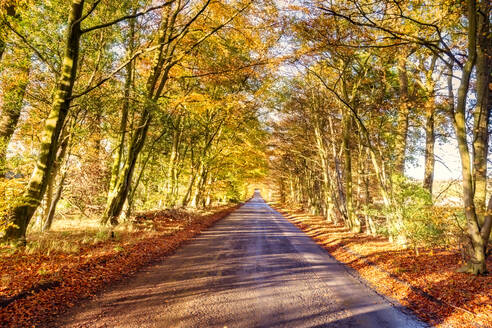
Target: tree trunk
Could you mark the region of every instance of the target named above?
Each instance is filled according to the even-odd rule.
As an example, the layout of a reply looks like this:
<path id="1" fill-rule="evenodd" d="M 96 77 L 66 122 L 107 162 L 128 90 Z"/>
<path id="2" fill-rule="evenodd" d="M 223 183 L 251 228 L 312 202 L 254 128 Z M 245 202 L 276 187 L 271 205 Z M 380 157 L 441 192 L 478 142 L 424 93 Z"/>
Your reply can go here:
<path id="1" fill-rule="evenodd" d="M 423 188 L 427 189 L 432 197 L 432 191 L 434 176 L 435 159 L 434 150 L 435 138 L 434 125 L 435 105 L 434 101 L 434 97 L 426 101 L 425 116 L 425 126 L 426 138 L 425 145 L 426 143 L 425 154 L 425 168 L 423 184 Z"/>
<path id="2" fill-rule="evenodd" d="M 166 191 L 165 200 L 165 206 L 174 206 L 175 201 L 174 197 L 175 191 L 175 186 L 177 178 L 177 165 L 179 152 L 179 148 L 181 141 L 182 130 L 181 129 L 181 122 L 182 118 L 180 115 L 174 128 L 172 139 L 171 150 L 168 165 L 168 169 L 166 177 L 166 184 L 165 193 Z"/>
<path id="3" fill-rule="evenodd" d="M 408 79 L 406 67 L 407 54 L 406 52 L 401 55 L 398 61 L 399 94 L 400 98 L 400 102 L 398 111 L 397 128 L 395 139 L 395 160 L 394 169 L 395 173 L 403 176 L 405 167 L 405 156 L 408 130 L 409 112 L 409 104 Z"/>
<path id="4" fill-rule="evenodd" d="M 209 178 L 207 184 L 207 189 L 206 196 L 204 202 L 204 207 L 206 208 L 210 207 L 210 206 L 212 202 L 212 190 L 211 188 L 214 182 L 215 182 L 215 178 Z"/>
<path id="5" fill-rule="evenodd" d="M 432 201 L 435 160 L 434 148 L 435 142 L 435 130 L 434 123 L 436 107 L 435 100 L 435 86 L 436 82 L 434 80 L 433 75 L 436 65 L 437 57 L 435 54 L 432 58 L 429 69 L 426 69 L 424 60 L 421 60 L 421 71 L 425 73 L 426 79 L 423 91 L 426 97 L 424 107 L 426 142 L 424 162 L 425 162 L 425 167 L 423 184 L 423 188 L 428 190 Z"/>
<path id="6" fill-rule="evenodd" d="M 1 61 L 6 48 L 6 46 L 9 35 L 6 24 L 2 22 L 1 24 L 0 22 L 0 61 Z M 10 3 L 6 2 L 2 5 L 5 7 L 1 9 L 5 10 L 6 16 L 13 17 L 18 17 L 17 13 L 16 12 L 16 3 L 12 1 Z M 2 17 L 2 19 L 6 20 L 9 18 L 7 17 Z"/>
<path id="7" fill-rule="evenodd" d="M 65 42 L 65 52 L 61 70 L 60 80 L 57 86 L 52 107 L 42 132 L 41 146 L 35 167 L 26 190 L 19 200 L 18 205 L 14 207 L 11 213 L 10 220 L 15 226 L 7 229 L 3 238 L 5 241 L 14 242 L 20 241 L 25 243 L 25 233 L 30 220 L 38 207 L 44 195 L 55 158 L 57 149 L 57 143 L 70 106 L 73 87 L 76 76 L 79 51 L 79 46 L 81 33 L 80 28 L 80 19 L 82 16 L 84 0 L 73 0 L 72 2 Z"/>
<path id="8" fill-rule="evenodd" d="M 352 117 L 347 111 L 343 111 L 343 146 L 344 159 L 345 195 L 346 211 L 349 227 L 353 232 L 357 233 L 361 232 L 361 223 L 359 219 L 354 212 L 353 199 L 352 174 L 351 152 L 350 139 L 352 127 Z"/>
<path id="9" fill-rule="evenodd" d="M 49 205 L 49 210 L 47 213 L 42 229 L 43 233 L 45 231 L 49 231 L 51 228 L 56 211 L 56 207 L 61 197 L 68 169 L 69 168 L 65 168 L 62 173 L 56 192 L 50 204 Z"/>
<path id="10" fill-rule="evenodd" d="M 50 212 L 52 203 L 53 201 L 54 185 L 56 181 L 56 172 L 55 174 L 56 169 L 54 169 L 50 179 L 47 185 L 47 189 L 45 197 L 45 207 L 42 216 L 41 224 L 42 223 L 41 231 L 44 231 L 43 226 L 44 228 L 44 222 L 46 222 Z"/>
<path id="11" fill-rule="evenodd" d="M 188 204 L 190 200 L 192 191 L 196 177 L 196 173 L 191 173 L 188 185 L 187 190 L 184 197 L 183 198 L 182 203 L 181 203 L 183 207 L 186 207 Z"/>
<path id="12" fill-rule="evenodd" d="M 470 153 L 468 148 L 467 135 L 467 130 L 465 118 L 467 97 L 470 83 L 470 79 L 477 56 L 477 44 L 479 48 L 481 43 L 477 43 L 477 16 L 485 15 L 487 18 L 490 12 L 484 13 L 478 13 L 475 0 L 467 0 L 469 28 L 468 26 L 468 58 L 464 66 L 456 102 L 456 109 L 454 113 L 454 125 L 457 137 L 462 167 L 463 185 L 463 194 L 464 210 L 467 221 L 467 233 L 471 242 L 470 257 L 465 265 L 458 270 L 474 274 L 484 274 L 486 271 L 486 249 L 490 233 L 490 227 L 492 219 L 492 215 L 489 214 L 484 216 L 484 223 L 481 227 L 478 219 L 474 198 L 475 193 L 474 184 L 474 171 L 470 164 Z M 480 129 L 480 120 L 474 122 L 474 132 Z M 479 138 L 480 141 L 475 140 L 475 149 L 484 140 Z M 474 166 L 479 162 L 473 161 Z M 492 199 L 488 204 L 492 206 Z M 480 145 L 480 147 L 485 147 L 485 145 Z"/>
<path id="13" fill-rule="evenodd" d="M 334 221 L 334 207 L 333 200 L 331 194 L 331 184 L 330 180 L 329 173 L 328 155 L 319 124 L 319 119 L 315 118 L 315 134 L 316 142 L 318 150 L 318 155 L 320 159 L 322 172 L 323 182 L 323 189 L 322 193 L 324 210 L 324 215 L 329 223 Z"/>
<path id="14" fill-rule="evenodd" d="M 475 193 L 474 196 L 474 202 L 480 227 L 484 222 L 485 211 L 486 205 L 487 181 L 487 162 L 489 137 L 489 133 L 488 129 L 492 104 L 489 103 L 490 83 L 492 83 L 492 33 L 487 13 L 490 13 L 490 2 L 485 0 L 481 0 L 478 16 L 477 47 L 476 77 L 477 81 L 477 102 L 474 114 L 473 147 L 473 176 Z"/>
<path id="15" fill-rule="evenodd" d="M 337 150 L 336 141 L 332 139 L 331 141 L 332 155 L 333 160 L 335 164 L 335 172 L 336 188 L 334 188 L 332 193 L 335 202 L 338 206 L 337 207 L 340 213 L 343 213 L 345 204 L 343 192 L 343 188 L 341 178 L 341 172 L 339 160 L 337 154 Z M 330 129 L 330 133 L 333 137 L 336 135 L 334 130 L 332 118 L 328 116 L 328 120 Z M 335 218 L 335 223 L 338 223 L 338 218 Z M 336 194 L 335 192 L 336 189 Z"/>
<path id="16" fill-rule="evenodd" d="M 111 190 L 108 196 L 106 208 L 101 221 L 103 225 L 109 222 L 112 225 L 118 225 L 118 218 L 121 213 L 124 204 L 128 195 L 133 174 L 138 156 L 143 147 L 151 120 L 150 110 L 146 107 L 132 138 L 130 144 L 128 151 L 128 155 L 124 166 L 120 171 L 119 177 L 113 190 Z"/>
<path id="17" fill-rule="evenodd" d="M 0 62 L 2 58 L 6 48 L 6 43 L 3 37 L 0 37 Z M 2 27 L 3 29 L 3 26 Z"/>
<path id="18" fill-rule="evenodd" d="M 68 170 L 70 151 L 66 157 L 67 150 L 71 145 L 73 134 L 73 130 L 75 123 L 75 119 L 74 119 L 68 135 L 64 132 L 61 137 L 61 144 L 59 148 L 50 179 L 48 189 L 50 188 L 53 190 L 48 190 L 49 197 L 46 197 L 46 210 L 44 214 L 43 221 L 42 231 L 50 230 L 56 210 L 57 204 L 61 197 L 65 180 Z M 61 177 L 58 186 L 54 195 L 53 194 L 54 184 L 61 167 L 62 162 L 65 158 Z"/>
<path id="19" fill-rule="evenodd" d="M 191 206 L 195 208 L 198 207 L 201 197 L 203 190 L 204 184 L 206 183 L 207 177 L 207 171 L 204 166 L 204 164 L 201 164 L 200 169 L 198 175 L 198 177 L 195 182 L 195 191 L 191 200 Z"/>
<path id="20" fill-rule="evenodd" d="M 167 56 L 170 47 L 169 40 L 171 31 L 174 25 L 174 21 L 169 22 L 170 11 L 166 7 L 162 12 L 161 22 L 159 29 L 159 36 L 157 42 L 160 46 L 153 57 L 150 73 L 146 85 L 146 99 L 139 122 L 130 141 L 127 158 L 123 167 L 120 171 L 118 179 L 113 189 L 109 193 L 105 211 L 101 219 L 101 224 L 105 225 L 109 222 L 112 225 L 117 225 L 120 214 L 129 192 L 137 159 L 144 145 L 152 118 L 151 112 L 154 108 L 165 84 L 168 78 L 169 71 L 172 66 L 172 56 Z"/>
<path id="21" fill-rule="evenodd" d="M 133 62 L 131 62 L 126 65 L 126 71 L 123 100 L 121 114 L 121 122 L 120 120 L 118 147 L 114 157 L 111 172 L 111 176 L 109 188 L 110 191 L 114 189 L 117 181 L 125 147 L 125 142 L 129 109 L 130 107 L 130 96 L 133 77 Z M 130 27 L 128 42 L 128 53 L 131 55 L 134 49 L 135 21 L 133 18 L 129 23 Z M 131 13 L 134 14 L 135 10 Z"/>

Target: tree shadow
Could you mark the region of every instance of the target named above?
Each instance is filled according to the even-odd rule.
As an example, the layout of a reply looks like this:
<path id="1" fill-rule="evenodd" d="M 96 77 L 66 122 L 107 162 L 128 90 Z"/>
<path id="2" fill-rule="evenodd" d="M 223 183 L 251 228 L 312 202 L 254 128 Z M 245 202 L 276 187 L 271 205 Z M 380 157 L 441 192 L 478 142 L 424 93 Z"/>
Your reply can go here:
<path id="1" fill-rule="evenodd" d="M 374 267 L 404 287 L 408 291 L 403 296 L 399 295 L 401 302 L 410 306 L 422 317 L 433 324 L 442 323 L 450 318 L 457 326 L 472 325 L 479 327 L 490 327 L 492 320 L 492 316 L 489 312 L 492 284 L 492 276 L 476 276 L 455 272 L 460 266 L 461 256 L 457 250 L 451 250 L 432 248 L 423 249 L 418 256 L 413 250 L 405 249 L 397 249 L 382 238 L 368 235 L 351 233 L 347 228 L 330 224 L 318 217 L 313 217 L 306 219 L 291 216 L 290 220 L 301 228 L 329 251 L 335 252 L 341 250 L 357 258 L 344 261 L 349 266 L 359 270 L 369 266 Z M 487 267 L 492 269 L 492 258 L 488 258 Z M 391 293 L 393 282 L 382 282 L 387 284 Z M 357 253 L 354 249 L 362 250 L 364 254 Z M 481 313 L 478 317 L 474 309 Z"/>
<path id="2" fill-rule="evenodd" d="M 131 279 L 116 285 L 93 301 L 73 310 L 54 325 L 89 325 L 103 318 L 105 324 L 110 326 L 116 322 L 129 326 L 144 322 L 141 326 L 196 327 L 393 327 L 424 327 L 422 323 L 402 313 L 369 289 L 347 274 L 345 267 L 330 257 L 327 253 L 291 224 L 277 216 L 260 201 L 243 206 L 227 218 L 201 234 L 166 260 L 147 268 Z"/>

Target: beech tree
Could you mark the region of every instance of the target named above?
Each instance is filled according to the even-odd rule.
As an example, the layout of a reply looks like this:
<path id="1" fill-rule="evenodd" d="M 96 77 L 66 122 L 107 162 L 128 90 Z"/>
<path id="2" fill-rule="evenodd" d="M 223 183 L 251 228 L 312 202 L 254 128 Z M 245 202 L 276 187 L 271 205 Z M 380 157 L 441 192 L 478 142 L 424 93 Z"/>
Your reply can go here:
<path id="1" fill-rule="evenodd" d="M 31 218 L 41 202 L 47 187 L 48 181 L 54 162 L 60 135 L 73 98 L 73 89 L 77 74 L 80 49 L 80 37 L 85 33 L 112 25 L 123 18 L 97 26 L 93 26 L 87 29 L 81 29 L 81 23 L 88 18 L 100 3 L 96 0 L 84 15 L 84 8 L 85 0 L 73 0 L 70 7 L 66 33 L 64 41 L 64 54 L 58 75 L 59 79 L 54 94 L 51 110 L 45 123 L 37 162 L 25 191 L 18 203 L 12 210 L 10 220 L 15 225 L 8 228 L 4 235 L 3 239 L 9 241 L 24 241 L 27 227 Z M 164 7 L 173 2 L 159 6 Z"/>
<path id="2" fill-rule="evenodd" d="M 248 138 L 237 139 L 238 135 L 249 134 L 261 139 L 263 128 L 255 114 L 259 107 L 248 98 L 260 85 L 258 75 L 268 61 L 268 50 L 276 37 L 271 28 L 275 6 L 268 1 L 198 2 L 185 0 L 104 2 L 97 0 L 83 0 L 43 2 L 28 0 L 16 3 L 15 11 L 7 1 L 1 8 L 2 73 L 1 164 L 16 173 L 14 181 L 22 182 L 13 190 L 8 176 L 1 178 L 0 189 L 5 197 L 1 202 L 2 241 L 20 245 L 24 244 L 28 227 L 35 225 L 48 230 L 56 216 L 56 210 L 60 202 L 85 216 L 99 215 L 101 224 L 116 224 L 122 211 L 129 217 L 133 209 L 158 205 L 142 190 L 154 185 L 148 178 L 150 171 L 155 172 L 157 163 L 165 163 L 170 175 L 163 177 L 169 192 L 157 204 L 173 206 L 184 204 L 199 207 L 244 197 L 246 181 L 262 174 L 248 174 L 229 158 L 233 148 L 245 143 Z M 215 114 L 208 117 L 192 113 L 202 107 Z M 246 122 L 237 126 L 226 121 L 235 117 Z M 231 102 L 231 94 L 245 93 L 240 97 Z M 204 148 L 202 134 L 210 132 Z M 253 20 L 247 12 L 254 12 L 258 15 Z M 189 99 L 190 92 L 201 97 Z M 246 163 L 259 163 L 250 158 Z"/>
<path id="3" fill-rule="evenodd" d="M 326 132 L 337 135 L 341 149 L 335 144 L 331 164 L 324 163 L 323 134 L 319 132 L 319 118 L 311 115 L 304 123 L 306 136 L 299 135 L 287 118 L 275 127 L 279 136 L 276 146 L 282 150 L 273 162 L 286 173 L 278 173 L 280 198 L 304 205 L 306 197 L 311 204 L 321 194 L 326 201 L 336 200 L 340 209 L 339 213 L 348 227 L 354 227 L 354 220 L 347 219 L 352 211 L 359 217 L 365 217 L 365 230 L 374 234 L 374 209 L 387 221 L 383 232 L 402 245 L 407 245 L 415 236 L 410 208 L 414 206 L 404 199 L 418 196 L 423 210 L 432 208 L 435 156 L 436 131 L 446 130 L 447 120 L 451 120 L 458 143 L 462 166 L 463 210 L 467 223 L 468 253 L 465 260 L 467 264 L 459 270 L 477 274 L 484 273 L 491 222 L 490 211 L 491 202 L 487 190 L 487 160 L 490 155 L 488 137 L 490 129 L 490 16 L 490 3 L 486 1 L 469 1 L 451 6 L 441 2 L 385 1 L 377 4 L 360 1 L 320 1 L 305 1 L 292 18 L 292 36 L 298 42 L 295 55 L 300 77 L 308 84 L 294 92 L 306 98 L 312 88 L 323 88 L 335 99 L 321 112 L 332 116 L 330 126 L 339 126 Z M 410 135 L 410 124 L 422 130 L 424 171 L 421 190 L 405 177 L 405 165 L 414 154 L 415 142 Z M 307 113 L 320 106 L 304 101 L 302 107 L 293 107 L 289 102 L 283 105 L 289 115 L 296 117 L 292 111 Z M 332 174 L 332 187 L 317 190 L 316 176 L 330 176 L 323 172 L 327 168 Z M 310 191 L 301 196 L 286 193 L 288 186 L 303 181 Z M 309 143 L 316 144 L 320 152 L 318 156 L 309 152 Z M 286 154 L 283 147 L 303 150 L 298 153 Z M 477 97 L 476 105 L 468 100 L 470 91 Z M 352 195 L 355 180 L 357 193 Z M 309 75 L 316 77 L 319 81 L 315 83 Z M 331 195 L 327 196 L 327 189 L 331 189 Z M 454 81 L 460 82 L 457 90 Z M 309 142 L 310 135 L 316 138 Z"/>

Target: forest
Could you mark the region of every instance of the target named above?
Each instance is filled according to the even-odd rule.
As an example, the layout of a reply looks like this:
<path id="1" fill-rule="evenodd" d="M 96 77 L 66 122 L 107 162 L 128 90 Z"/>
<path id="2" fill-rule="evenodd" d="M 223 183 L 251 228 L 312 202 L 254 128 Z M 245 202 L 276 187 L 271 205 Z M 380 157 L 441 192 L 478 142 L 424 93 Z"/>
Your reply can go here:
<path id="1" fill-rule="evenodd" d="M 492 221 L 492 199 L 490 195 L 490 113 L 492 105 L 492 44 L 490 3 L 486 1 L 460 3 L 448 2 L 403 1 L 376 2 L 343 1 L 333 4 L 315 1 L 315 7 L 303 7 L 292 29 L 292 37 L 298 45 L 296 63 L 302 67 L 300 74 L 277 85 L 277 104 L 282 118 L 275 122 L 272 135 L 275 155 L 273 159 L 281 201 L 293 202 L 322 215 L 329 221 L 342 222 L 354 232 L 361 232 L 363 226 L 369 234 L 384 234 L 393 242 L 416 247 L 427 244 L 454 243 L 465 247 L 467 263 L 460 270 L 476 274 L 485 272 Z M 459 201 L 450 201 L 449 185 L 435 190 L 436 143 L 449 143 L 457 141 L 461 167 Z M 405 166 L 423 156 L 424 172 L 419 181 L 405 176 Z"/>
<path id="2" fill-rule="evenodd" d="M 259 14 L 254 22 L 243 14 L 247 10 L 254 13 L 261 4 L 237 3 L 171 1 L 158 4 L 148 1 L 126 1 L 118 4 L 106 1 L 41 1 L 16 1 L 4 4 L 2 15 L 2 161 L 2 209 L 4 240 L 24 242 L 30 223 L 49 231 L 58 207 L 78 212 L 86 216 L 99 216 L 102 224 L 117 225 L 122 214 L 129 218 L 134 209 L 207 206 L 216 201 L 237 201 L 245 196 L 245 182 L 262 174 L 264 158 L 261 154 L 266 135 L 258 114 L 259 105 L 255 95 L 261 88 L 262 65 L 271 38 Z"/>
<path id="3" fill-rule="evenodd" d="M 490 288 L 492 212 L 492 26 L 492 4 L 487 0 L 229 0 L 0 0 L 0 229 L 1 305 L 8 306 L 32 292 L 44 291 L 64 280 L 62 273 L 70 257 L 93 253 L 102 244 L 110 254 L 123 253 L 134 261 L 143 252 L 138 244 L 162 234 L 170 238 L 194 226 L 207 227 L 250 198 L 255 188 L 276 208 L 317 217 L 317 223 L 343 227 L 350 236 L 369 236 L 417 256 L 432 249 L 449 251 L 460 265 L 449 269 L 466 277 L 483 276 L 484 309 L 491 309 Z M 457 158 L 458 164 L 447 163 L 442 157 L 443 149 Z M 14 277 L 28 267 L 36 274 L 25 274 L 25 283 Z M 440 167 L 448 179 L 434 179 Z M 96 284 L 83 293 L 92 293 Z M 0 323 L 10 320 L 0 316 Z"/>

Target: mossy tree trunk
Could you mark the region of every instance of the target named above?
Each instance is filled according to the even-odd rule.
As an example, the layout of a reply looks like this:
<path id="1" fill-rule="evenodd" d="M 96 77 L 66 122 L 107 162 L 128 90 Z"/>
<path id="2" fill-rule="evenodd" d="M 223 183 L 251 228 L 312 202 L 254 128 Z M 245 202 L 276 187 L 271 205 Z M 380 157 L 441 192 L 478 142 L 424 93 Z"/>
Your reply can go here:
<path id="1" fill-rule="evenodd" d="M 63 133 L 61 137 L 61 141 L 49 183 L 51 190 L 48 190 L 45 213 L 44 214 L 44 219 L 41 231 L 47 231 L 51 229 L 57 205 L 62 195 L 63 189 L 69 166 L 70 151 L 74 132 L 75 123 L 75 119 L 73 119 L 70 129 L 68 133 Z M 61 170 L 61 175 L 55 192 L 55 186 L 56 178 Z M 63 167 L 61 166 L 63 161 Z"/>
<path id="2" fill-rule="evenodd" d="M 178 15 L 186 9 L 186 3 L 179 2 L 171 2 L 162 10 L 160 23 L 156 45 L 157 49 L 153 58 L 149 76 L 147 80 L 145 91 L 145 102 L 143 106 L 140 119 L 131 139 L 128 149 L 128 154 L 123 167 L 120 171 L 117 181 L 113 189 L 109 193 L 105 210 L 101 220 L 101 224 L 107 224 L 109 221 L 112 225 L 116 225 L 129 192 L 135 167 L 136 162 L 145 142 L 152 119 L 152 113 L 158 106 L 159 99 L 169 78 L 169 72 L 184 56 L 185 52 L 179 56 L 175 54 L 176 48 L 180 41 L 182 36 L 186 34 L 191 24 L 203 13 L 210 3 L 210 0 L 207 0 L 196 14 L 183 25 L 177 26 L 177 21 Z M 221 25 L 208 34 L 207 37 L 214 33 L 224 25 Z M 200 39 L 194 46 L 198 45 L 204 39 Z"/>
<path id="3" fill-rule="evenodd" d="M 168 78 L 169 71 L 173 65 L 173 55 L 175 47 L 170 42 L 174 27 L 175 20 L 181 8 L 177 7 L 174 11 L 167 7 L 162 10 L 162 16 L 157 43 L 159 47 L 154 56 L 152 61 L 151 72 L 147 80 L 146 87 L 146 100 L 143 106 L 140 119 L 130 141 L 128 148 L 128 154 L 126 158 L 124 166 L 119 171 L 118 177 L 114 186 L 109 192 L 105 210 L 101 220 L 101 224 L 111 223 L 111 225 L 117 225 L 120 214 L 129 192 L 136 163 L 139 155 L 144 145 L 152 119 L 152 112 L 156 108 L 158 99 Z"/>
<path id="4" fill-rule="evenodd" d="M 398 67 L 399 93 L 400 98 L 397 119 L 397 128 L 395 136 L 395 155 L 394 172 L 402 176 L 404 175 L 405 163 L 405 155 L 406 151 L 409 117 L 409 110 L 410 106 L 409 102 L 408 79 L 406 64 L 407 58 L 407 53 L 405 50 L 400 56 L 398 60 Z"/>
<path id="5" fill-rule="evenodd" d="M 133 77 L 133 61 L 131 61 L 126 65 L 125 72 L 125 80 L 121 112 L 121 118 L 119 130 L 119 136 L 117 148 L 113 160 L 109 189 L 110 191 L 114 189 L 117 181 L 124 153 L 126 140 L 128 115 L 130 107 L 130 100 Z M 129 31 L 127 49 L 128 54 L 132 56 L 135 46 L 135 21 L 133 18 L 129 23 Z M 135 15 L 135 10 L 131 13 Z"/>
<path id="6" fill-rule="evenodd" d="M 139 127 L 135 130 L 129 146 L 128 153 L 125 163 L 119 174 L 117 181 L 113 189 L 108 196 L 106 207 L 101 222 L 103 224 L 110 223 L 114 225 L 118 224 L 118 218 L 121 213 L 124 204 L 130 190 L 130 186 L 138 156 L 144 145 L 146 138 L 148 129 L 150 125 L 151 119 L 150 109 L 145 108 L 138 125 Z"/>
<path id="7" fill-rule="evenodd" d="M 473 171 L 474 187 L 475 191 L 474 196 L 474 202 L 480 226 L 484 224 L 486 208 L 487 180 L 487 159 L 489 148 L 489 124 L 491 112 L 490 94 L 491 92 L 492 84 L 492 34 L 490 21 L 486 18 L 491 16 L 485 13 L 490 13 L 491 5 L 489 1 L 482 1 L 479 5 L 477 17 L 477 43 L 476 76 L 477 103 L 474 114 L 473 145 Z"/>
<path id="8" fill-rule="evenodd" d="M 2 11 L 1 15 L 0 20 L 4 20 L 6 21 L 10 18 L 19 16 L 16 12 L 16 4 L 13 0 L 9 2 L 2 3 Z M 1 22 L 0 25 L 0 61 L 1 61 L 6 49 L 9 35 L 8 27 L 5 22 Z"/>
<path id="9" fill-rule="evenodd" d="M 474 156 L 472 164 L 467 139 L 467 127 L 465 118 L 467 98 L 473 68 L 478 58 L 479 62 L 477 69 L 477 79 L 482 81 L 478 83 L 477 87 L 489 79 L 488 74 L 483 74 L 482 69 L 490 70 L 480 63 L 481 57 L 491 47 L 482 41 L 481 38 L 489 38 L 491 33 L 483 34 L 484 29 L 490 30 L 490 22 L 486 19 L 490 14 L 490 3 L 486 0 L 479 3 L 479 9 L 475 0 L 467 0 L 468 12 L 468 57 L 464 66 L 456 101 L 456 108 L 454 112 L 454 125 L 457 137 L 462 167 L 463 185 L 463 196 L 464 210 L 467 221 L 467 231 L 471 246 L 467 262 L 459 271 L 475 274 L 485 274 L 486 270 L 486 249 L 489 239 L 492 222 L 492 196 L 489 200 L 486 215 L 485 211 L 482 219 L 475 202 L 480 206 L 482 201 L 481 191 L 478 191 L 477 199 L 475 199 L 476 191 L 476 178 L 482 176 L 482 163 L 487 160 L 481 157 L 486 155 L 487 146 L 483 143 L 488 139 L 483 136 L 484 128 L 489 126 L 488 121 L 484 122 L 479 117 L 488 117 L 489 107 L 480 105 L 476 110 L 482 112 L 478 116 L 479 120 L 474 120 L 473 132 L 474 136 L 473 141 Z"/>

